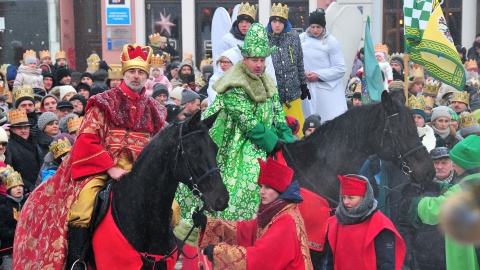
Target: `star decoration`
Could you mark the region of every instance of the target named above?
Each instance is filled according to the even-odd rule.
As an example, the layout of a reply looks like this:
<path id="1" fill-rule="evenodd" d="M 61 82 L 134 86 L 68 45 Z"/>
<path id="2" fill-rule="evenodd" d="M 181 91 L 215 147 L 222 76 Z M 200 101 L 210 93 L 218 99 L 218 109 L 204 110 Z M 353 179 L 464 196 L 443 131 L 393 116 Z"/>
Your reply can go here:
<path id="1" fill-rule="evenodd" d="M 171 35 L 171 27 L 176 26 L 175 24 L 170 21 L 170 18 L 171 14 L 165 17 L 160 11 L 160 15 L 161 17 L 160 21 L 155 22 L 156 25 L 160 25 L 161 28 L 160 33 L 160 34 L 164 32 L 162 31 L 167 31 L 170 37 Z"/>

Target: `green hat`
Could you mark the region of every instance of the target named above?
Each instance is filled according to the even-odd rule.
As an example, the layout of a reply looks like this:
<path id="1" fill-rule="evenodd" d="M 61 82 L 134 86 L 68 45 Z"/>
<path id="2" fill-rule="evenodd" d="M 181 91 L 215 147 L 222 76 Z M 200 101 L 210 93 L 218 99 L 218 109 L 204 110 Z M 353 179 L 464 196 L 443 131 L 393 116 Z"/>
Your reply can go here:
<path id="1" fill-rule="evenodd" d="M 243 57 L 254 57 L 265 58 L 267 57 L 278 48 L 276 46 L 270 47 L 268 37 L 266 31 L 263 26 L 259 23 L 252 24 L 245 37 L 243 46 L 238 45 Z"/>
<path id="2" fill-rule="evenodd" d="M 450 153 L 450 157 L 453 162 L 457 165 L 461 167 L 466 170 L 468 170 L 480 167 L 480 136 L 471 135 L 466 138 L 458 143 L 451 149 Z"/>

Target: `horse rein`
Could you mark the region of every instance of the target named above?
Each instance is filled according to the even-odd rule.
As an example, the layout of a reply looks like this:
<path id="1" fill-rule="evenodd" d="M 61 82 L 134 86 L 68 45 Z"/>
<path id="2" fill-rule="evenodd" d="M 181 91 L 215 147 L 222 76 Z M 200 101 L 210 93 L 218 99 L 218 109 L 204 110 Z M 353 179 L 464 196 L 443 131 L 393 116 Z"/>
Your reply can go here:
<path id="1" fill-rule="evenodd" d="M 398 139 L 398 138 L 392 130 L 390 124 L 390 118 L 400 115 L 397 112 L 391 115 L 386 117 L 385 125 L 382 134 L 380 146 L 383 147 L 385 133 L 388 133 L 392 138 L 395 151 L 399 160 L 397 163 L 397 167 L 399 167 L 407 178 L 415 185 L 411 178 L 411 173 L 413 173 L 412 169 L 407 165 L 406 158 L 411 155 L 417 151 L 423 149 L 427 148 L 422 144 L 402 154 L 402 148 Z"/>
<path id="2" fill-rule="evenodd" d="M 190 162 L 185 152 L 183 144 L 183 139 L 191 135 L 204 132 L 203 130 L 197 130 L 182 136 L 183 124 L 186 122 L 181 122 L 179 130 L 179 144 L 177 148 L 176 160 L 175 165 L 175 173 L 176 171 L 176 167 L 178 159 L 178 153 L 180 152 L 186 163 L 190 176 L 189 180 L 192 185 L 192 194 L 200 198 L 204 197 L 202 193 L 197 186 L 204 180 L 215 173 L 219 173 L 220 171 L 218 167 L 214 167 L 207 171 L 202 176 L 198 177 L 193 170 Z"/>

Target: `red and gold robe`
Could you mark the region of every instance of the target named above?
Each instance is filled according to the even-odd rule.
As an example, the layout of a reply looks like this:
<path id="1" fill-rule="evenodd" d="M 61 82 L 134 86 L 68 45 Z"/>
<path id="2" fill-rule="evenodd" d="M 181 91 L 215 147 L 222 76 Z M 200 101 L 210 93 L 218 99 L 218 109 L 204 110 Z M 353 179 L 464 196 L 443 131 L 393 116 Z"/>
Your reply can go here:
<path id="1" fill-rule="evenodd" d="M 225 221 L 221 219 L 216 219 L 208 218 L 207 225 L 200 239 L 200 247 L 203 248 L 211 244 L 216 244 L 214 251 L 213 269 L 313 269 L 308 246 L 307 237 L 302 217 L 296 204 L 289 204 L 275 215 L 269 223 L 263 228 L 259 228 L 256 219 L 248 221 Z M 222 237 L 223 242 L 219 243 L 219 237 Z"/>
<path id="2" fill-rule="evenodd" d="M 164 126 L 166 115 L 166 109 L 157 102 L 143 94 L 139 95 L 122 83 L 120 87 L 101 93 L 90 98 L 86 107 L 86 114 L 79 131 L 79 135 L 72 149 L 63 161 L 55 175 L 34 190 L 22 211 L 19 220 L 14 241 L 13 269 L 63 269 L 66 260 L 68 224 L 67 217 L 71 206 L 84 186 L 97 175 L 114 166 L 119 159 L 126 156 L 133 162 L 138 156 L 140 152 L 147 144 Z"/>

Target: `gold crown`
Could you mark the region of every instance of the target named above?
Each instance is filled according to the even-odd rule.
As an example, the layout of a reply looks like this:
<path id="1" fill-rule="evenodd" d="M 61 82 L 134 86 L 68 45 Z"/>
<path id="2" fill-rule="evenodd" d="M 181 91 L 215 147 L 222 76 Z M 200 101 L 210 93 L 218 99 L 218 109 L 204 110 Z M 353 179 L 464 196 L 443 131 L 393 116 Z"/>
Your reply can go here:
<path id="1" fill-rule="evenodd" d="M 53 141 L 49 146 L 49 149 L 52 154 L 53 154 L 55 159 L 68 152 L 69 152 L 72 147 L 72 146 L 68 138 L 63 138 L 65 139 L 60 139 L 56 142 L 57 141 Z"/>
<path id="2" fill-rule="evenodd" d="M 464 112 L 460 114 L 459 113 L 458 118 L 459 128 L 461 129 L 469 127 L 476 125 L 478 125 L 478 123 L 475 117 L 472 113 L 468 112 Z"/>
<path id="3" fill-rule="evenodd" d="M 120 56 L 120 60 L 122 64 L 122 74 L 124 74 L 127 70 L 136 68 L 140 69 L 144 71 L 148 74 L 150 74 L 150 63 L 153 51 L 151 47 L 147 46 L 143 46 L 136 44 L 125 44 L 123 48 L 122 54 Z"/>
<path id="4" fill-rule="evenodd" d="M 206 59 L 202 59 L 200 63 L 201 68 L 202 66 L 211 65 L 213 64 L 213 60 L 212 58 L 208 58 Z"/>
<path id="5" fill-rule="evenodd" d="M 473 87 L 479 88 L 480 82 L 479 78 L 479 74 L 475 71 L 471 71 L 469 72 L 470 76 L 470 86 Z"/>
<path id="6" fill-rule="evenodd" d="M 413 95 L 411 95 L 408 101 L 408 107 L 411 109 L 418 109 L 424 111 L 426 106 L 425 96 L 421 95 L 417 98 Z"/>
<path id="7" fill-rule="evenodd" d="M 454 91 L 451 99 L 452 104 L 454 102 L 460 102 L 465 103 L 468 107 L 469 103 L 469 93 L 465 91 Z"/>
<path id="8" fill-rule="evenodd" d="M 99 63 L 101 60 L 98 54 L 92 54 L 86 59 L 87 61 L 87 66 L 88 64 L 87 71 L 91 73 L 92 73 L 98 70 L 99 68 Z"/>
<path id="9" fill-rule="evenodd" d="M 99 69 L 99 65 L 98 61 L 97 63 L 92 63 L 88 62 L 87 65 L 88 65 L 87 68 L 87 72 L 92 73 L 98 70 Z"/>
<path id="10" fill-rule="evenodd" d="M 64 51 L 59 51 L 55 53 L 55 60 L 61 59 L 63 59 L 61 58 L 66 59 L 66 52 Z"/>
<path id="11" fill-rule="evenodd" d="M 83 116 L 81 117 L 73 117 L 68 119 L 67 125 L 68 133 L 73 133 L 78 131 L 82 122 L 84 118 Z"/>
<path id="12" fill-rule="evenodd" d="M 388 56 L 388 46 L 384 44 L 375 44 L 374 47 L 374 51 L 377 52 L 381 52 L 385 53 L 386 56 Z"/>
<path id="13" fill-rule="evenodd" d="M 193 59 L 193 54 L 190 52 L 185 52 L 184 54 L 184 58 L 182 59 L 188 58 Z"/>
<path id="14" fill-rule="evenodd" d="M 404 54 L 402 53 L 395 52 L 397 53 L 393 53 L 389 58 L 389 61 L 393 60 L 391 59 L 394 58 L 399 58 L 403 60 L 404 58 Z"/>
<path id="15" fill-rule="evenodd" d="M 42 59 L 46 57 L 51 57 L 51 54 L 49 50 L 43 50 L 39 52 L 40 59 Z"/>
<path id="16" fill-rule="evenodd" d="M 434 80 L 427 80 L 423 89 L 423 94 L 436 97 L 439 91 L 439 89 L 440 85 L 438 81 Z"/>
<path id="17" fill-rule="evenodd" d="M 153 55 L 151 59 L 151 67 L 154 68 L 161 68 L 164 63 L 164 56 L 162 55 L 163 56 L 156 54 L 158 55 Z"/>
<path id="18" fill-rule="evenodd" d="M 285 19 L 288 20 L 288 15 L 289 9 L 286 3 L 283 7 L 281 3 L 276 4 L 278 5 L 273 4 L 271 10 L 270 16 L 273 17 L 280 17 Z"/>
<path id="19" fill-rule="evenodd" d="M 109 65 L 110 69 L 108 71 L 108 79 L 112 80 L 113 79 L 123 79 L 122 66 L 123 65 L 111 64 Z"/>
<path id="20" fill-rule="evenodd" d="M 36 58 L 36 52 L 32 50 L 28 50 L 24 53 L 23 54 L 23 60 L 26 60 L 28 57 L 32 57 Z"/>
<path id="21" fill-rule="evenodd" d="M 257 11 L 257 9 L 256 5 L 251 5 L 247 2 L 244 3 L 242 2 L 239 7 L 237 17 L 241 15 L 245 15 L 249 16 L 255 20 Z"/>
<path id="22" fill-rule="evenodd" d="M 5 171 L 4 177 L 2 177 L 3 182 L 6 190 L 7 190 L 13 187 L 21 185 L 23 186 L 24 184 L 21 175 L 17 172 L 12 169 L 10 170 Z M 6 166 L 9 167 L 9 165 Z"/>
<path id="23" fill-rule="evenodd" d="M 411 66 L 410 71 L 410 77 L 419 77 L 424 78 L 424 71 L 423 66 L 415 63 L 414 62 Z"/>
<path id="24" fill-rule="evenodd" d="M 11 125 L 23 124 L 27 124 L 29 123 L 26 111 L 18 109 L 13 110 L 9 111 L 8 115 L 8 119 L 9 119 Z"/>
<path id="25" fill-rule="evenodd" d="M 2 74 L 6 75 L 6 71 L 7 67 L 11 64 L 2 64 L 0 68 L 0 70 L 2 73 Z"/>
<path id="26" fill-rule="evenodd" d="M 160 46 L 161 41 L 161 37 L 159 33 L 156 33 L 151 35 L 150 34 L 149 38 L 151 45 L 158 47 Z"/>
<path id="27" fill-rule="evenodd" d="M 32 87 L 27 85 L 26 85 L 17 88 L 13 91 L 14 99 L 17 100 L 23 97 L 28 97 L 33 99 L 34 97 L 34 91 Z"/>
<path id="28" fill-rule="evenodd" d="M 464 64 L 467 71 L 470 71 L 471 69 L 476 70 L 478 69 L 477 62 L 475 59 L 469 59 L 469 60 L 464 63 L 466 64 Z"/>
<path id="29" fill-rule="evenodd" d="M 435 97 L 430 96 L 426 96 L 425 99 L 425 110 L 430 109 L 430 110 L 434 108 L 435 101 Z"/>

